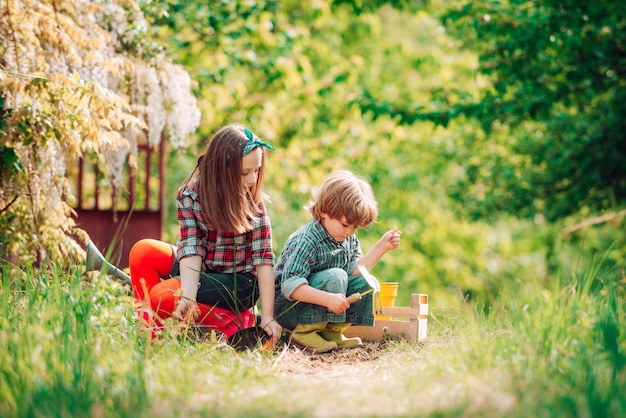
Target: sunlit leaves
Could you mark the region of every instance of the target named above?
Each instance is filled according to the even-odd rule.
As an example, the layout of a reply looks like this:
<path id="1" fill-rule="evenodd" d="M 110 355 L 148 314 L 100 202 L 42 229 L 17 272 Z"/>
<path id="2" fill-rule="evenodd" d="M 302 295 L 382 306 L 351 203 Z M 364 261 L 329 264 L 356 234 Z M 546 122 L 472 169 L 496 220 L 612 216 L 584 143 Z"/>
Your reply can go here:
<path id="1" fill-rule="evenodd" d="M 447 187 L 457 179 L 450 175 L 451 152 L 456 151 L 464 133 L 472 137 L 476 123 L 464 125 L 449 123 L 464 113 L 475 112 L 473 100 L 478 97 L 480 79 L 475 79 L 476 56 L 457 49 L 459 42 L 449 36 L 441 23 L 427 10 L 413 11 L 396 9 L 389 5 L 355 15 L 347 6 L 319 0 L 303 7 L 300 2 L 221 3 L 171 3 L 166 20 L 172 31 L 161 28 L 159 34 L 169 41 L 199 84 L 203 114 L 202 138 L 207 138 L 223 123 L 240 120 L 278 148 L 268 155 L 266 189 L 270 195 L 276 251 L 280 249 L 288 235 L 310 218 L 302 208 L 329 172 L 343 167 L 356 171 L 371 181 L 379 201 L 380 223 L 358 233 L 366 250 L 387 228 L 396 225 L 405 232 L 402 248 L 386 257 L 376 269 L 383 280 L 402 276 L 405 295 L 417 288 L 436 291 L 451 288 L 454 299 L 458 288 L 477 294 L 486 264 L 485 256 L 496 244 L 483 245 L 476 238 L 486 232 L 479 226 L 460 225 L 445 204 Z M 177 177 L 171 177 L 171 195 L 195 163 L 195 155 L 183 167 L 178 153 L 171 163 Z M 205 17 L 213 15 L 215 28 L 229 29 L 211 31 Z M 231 20 L 234 9 L 242 12 L 239 20 Z M 274 29 L 267 32 L 260 27 L 270 21 Z M 435 125 L 451 128 L 445 136 Z M 167 222 L 175 224 L 173 208 Z M 179 234 L 174 224 L 171 239 Z"/>
<path id="2" fill-rule="evenodd" d="M 502 123 L 511 125 L 509 158 L 520 154 L 533 164 L 520 165 L 511 159 L 500 161 L 506 170 L 519 172 L 520 177 L 532 182 L 532 187 L 518 187 L 522 183 L 510 182 L 504 188 L 500 177 L 480 180 L 494 201 L 492 203 L 474 195 L 478 215 L 504 209 L 522 215 L 535 211 L 552 220 L 558 219 L 584 208 L 599 211 L 622 205 L 626 200 L 626 150 L 623 145 L 624 119 L 626 98 L 624 78 L 617 75 L 626 72 L 626 64 L 623 60 L 626 22 L 624 2 L 601 1 L 590 4 L 568 1 L 527 2 L 523 1 L 499 2 L 481 1 L 455 7 L 447 16 L 448 27 L 480 56 L 479 72 L 485 74 L 492 85 L 485 89 L 471 116 L 479 120 L 490 137 L 486 138 L 485 148 Z M 480 151 L 480 164 L 488 164 L 493 154 Z M 526 194 L 527 198 L 510 200 L 508 196 Z M 537 121 L 538 125 L 527 131 L 528 121 Z M 504 205 L 493 205 L 495 201 L 510 202 Z"/>
<path id="3" fill-rule="evenodd" d="M 4 41 L 0 50 L 0 93 L 2 97 L 2 138 L 5 150 L 11 149 L 23 169 L 13 176 L 3 176 L 3 189 L 12 193 L 0 194 L 0 206 L 10 208 L 3 216 L 17 218 L 26 234 L 11 234 L 12 245 L 23 245 L 21 252 L 26 258 L 33 249 L 43 258 L 49 250 L 58 250 L 59 254 L 77 256 L 75 244 L 69 236 L 74 224 L 67 202 L 72 193 L 65 177 L 65 163 L 75 164 L 79 156 L 100 161 L 99 170 L 115 182 L 125 165 L 127 154 L 136 150 L 138 142 L 147 142 L 152 146 L 158 145 L 163 138 L 169 138 L 175 147 L 185 146 L 186 137 L 198 127 L 199 114 L 189 75 L 167 57 L 162 47 L 150 39 L 142 12 L 134 1 L 86 2 L 71 0 L 46 1 L 10 0 L 0 4 L 0 35 Z M 143 68 L 152 75 L 153 84 L 142 83 L 144 75 Z M 19 198 L 9 205 L 6 199 L 13 199 L 15 193 Z"/>

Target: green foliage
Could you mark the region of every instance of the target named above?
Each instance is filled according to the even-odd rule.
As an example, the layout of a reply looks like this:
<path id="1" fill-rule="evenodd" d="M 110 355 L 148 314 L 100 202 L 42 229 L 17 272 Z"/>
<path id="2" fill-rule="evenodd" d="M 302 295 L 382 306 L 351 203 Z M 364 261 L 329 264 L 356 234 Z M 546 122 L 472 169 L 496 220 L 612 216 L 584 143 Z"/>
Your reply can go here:
<path id="1" fill-rule="evenodd" d="M 550 377 L 550 383 L 546 381 L 521 389 L 521 393 L 527 400 L 522 404 L 530 406 L 536 397 L 549 397 L 543 409 L 547 415 L 550 411 L 565 411 L 574 416 L 588 414 L 592 416 L 607 416 L 617 414 L 626 407 L 626 400 L 622 394 L 626 383 L 626 337 L 623 332 L 625 290 L 621 276 L 613 271 L 601 273 L 602 260 L 589 262 L 582 272 L 563 284 L 557 279 L 550 291 L 537 289 L 543 294 L 523 309 L 519 332 L 527 345 L 522 355 L 525 361 L 516 365 L 515 370 L 521 388 L 530 382 L 528 367 L 532 367 Z M 572 393 L 584 393 L 584 396 L 576 396 Z"/>
<path id="2" fill-rule="evenodd" d="M 0 391 L 3 400 L 0 406 L 0 415 L 10 417 L 44 417 L 53 412 L 55 416 L 136 416 L 146 407 L 146 387 L 144 375 L 145 353 L 138 344 L 129 345 L 129 341 L 139 341 L 133 325 L 126 319 L 133 315 L 130 304 L 119 305 L 120 287 L 113 282 L 85 283 L 77 269 L 67 272 L 57 269 L 47 277 L 31 270 L 22 272 L 3 264 L 0 287 L 0 352 L 4 360 L 0 365 Z"/>
<path id="3" fill-rule="evenodd" d="M 344 5 L 321 2 L 306 8 L 298 2 L 224 2 L 200 3 L 159 3 L 160 12 L 152 12 L 159 33 L 197 81 L 204 116 L 197 147 L 171 153 L 169 160 L 167 239 L 174 242 L 178 235 L 173 195 L 181 182 L 192 169 L 206 138 L 223 123 L 240 120 L 278 149 L 268 154 L 266 188 L 273 202 L 269 207 L 273 223 L 275 251 L 279 252 L 288 235 L 311 218 L 301 209 L 329 171 L 348 167 L 371 181 L 381 210 L 378 223 L 358 233 L 365 251 L 387 230 L 395 225 L 404 232 L 401 248 L 387 254 L 373 272 L 383 281 L 400 281 L 400 303 L 407 302 L 411 291 L 425 292 L 443 304 L 456 304 L 468 297 L 487 303 L 525 284 L 524 273 L 531 270 L 536 280 L 546 280 L 555 233 L 559 230 L 546 222 L 545 205 L 536 209 L 535 189 L 543 180 L 548 166 L 534 164 L 534 149 L 529 144 L 543 124 L 529 121 L 515 129 L 505 124 L 492 124 L 488 133 L 474 117 L 481 108 L 480 93 L 489 85 L 484 77 L 476 77 L 477 57 L 472 51 L 460 49 L 461 43 L 450 36 L 436 17 L 443 5 L 431 3 L 427 9 L 414 11 L 386 6 L 356 14 Z M 514 212 L 526 219 L 516 223 L 501 215 L 530 204 L 530 210 Z M 477 214 L 490 215 L 491 226 L 475 221 Z M 553 202 L 550 211 L 558 205 L 569 206 L 569 201 Z"/>
<path id="4" fill-rule="evenodd" d="M 295 40 L 303 35 L 298 28 L 293 28 L 284 15 L 277 13 L 279 2 L 273 1 L 243 2 L 228 1 L 210 2 L 149 2 L 144 5 L 147 17 L 153 22 L 154 35 L 171 45 L 172 52 L 192 75 L 197 84 L 197 95 L 202 98 L 204 122 L 198 132 L 199 138 L 206 138 L 218 127 L 235 118 L 245 119 L 244 113 L 262 111 L 263 104 L 259 99 L 263 96 L 262 92 L 269 93 L 280 87 L 292 77 L 298 77 L 298 69 L 291 67 L 290 62 L 283 63 L 294 47 Z"/>
<path id="5" fill-rule="evenodd" d="M 334 0 L 331 2 L 333 7 L 345 7 L 357 15 L 365 13 L 374 13 L 384 6 L 389 5 L 400 9 L 407 8 L 411 5 L 423 5 L 423 1 L 407 0 L 392 1 L 386 0 Z"/>
<path id="6" fill-rule="evenodd" d="M 3 184 L 12 176 L 23 169 L 23 167 L 15 150 L 11 145 L 6 143 L 6 138 L 9 127 L 8 126 L 12 110 L 5 108 L 5 103 L 6 101 L 3 95 L 0 95 L 0 137 L 4 139 L 0 145 L 0 183 Z M 2 212 L 3 212 L 7 209 L 3 207 Z"/>
<path id="7" fill-rule="evenodd" d="M 504 392 L 501 385 L 492 388 L 506 404 L 507 394 L 515 399 L 504 416 L 619 416 L 626 407 L 623 391 L 626 386 L 626 337 L 623 331 L 625 289 L 622 274 L 612 269 L 611 263 L 607 263 L 608 252 L 599 260 L 580 260 L 579 272 L 571 276 L 556 276 L 550 286 L 526 286 L 522 292 L 499 299 L 488 311 L 480 310 L 480 305 L 468 305 L 465 309 L 435 308 L 430 319 L 436 324 L 435 333 L 440 332 L 442 336 L 456 335 L 451 343 L 452 348 L 441 361 L 470 376 L 509 382 Z"/>
<path id="8" fill-rule="evenodd" d="M 626 96 L 624 48 L 626 28 L 626 7 L 624 3 L 607 0 L 587 4 L 574 1 L 529 2 L 525 1 L 457 3 L 444 19 L 448 28 L 479 56 L 479 72 L 487 83 L 478 100 L 473 105 L 463 104 L 456 109 L 479 121 L 487 135 L 471 143 L 462 144 L 457 156 L 464 160 L 474 157 L 453 192 L 462 203 L 471 202 L 473 214 L 481 216 L 503 210 L 513 211 L 527 217 L 539 212 L 550 220 L 560 219 L 583 208 L 599 211 L 623 205 L 626 198 L 626 150 L 623 139 Z M 493 153 L 493 140 L 506 145 L 503 153 Z M 475 187 L 484 188 L 486 197 L 474 192 Z M 483 167 L 496 165 L 497 170 Z"/>
<path id="9" fill-rule="evenodd" d="M 1 168 L 0 171 L 0 181 L 2 181 L 6 178 L 12 175 L 15 175 L 15 173 L 23 168 L 21 163 L 13 147 L 1 145 L 0 148 Z"/>
<path id="10" fill-rule="evenodd" d="M 269 353 L 257 351 L 235 352 L 219 341 L 182 339 L 167 330 L 159 340 L 147 341 L 145 333 L 138 332 L 139 326 L 128 291 L 101 274 L 95 281 L 85 281 L 78 269 L 52 269 L 46 274 L 29 270 L 22 272 L 4 265 L 0 288 L 0 370 L 1 416 L 48 416 L 71 417 L 94 416 L 149 417 L 182 416 L 346 416 L 346 411 L 377 416 L 432 416 L 602 416 L 622 416 L 626 411 L 626 303 L 626 289 L 623 274 L 610 261 L 610 250 L 596 260 L 592 257 L 581 259 L 574 275 L 553 276 L 552 284 L 545 286 L 536 282 L 516 294 L 504 295 L 488 308 L 472 302 L 456 307 L 431 304 L 427 341 L 420 344 L 398 341 L 322 356 L 303 354 L 293 347 Z M 233 401 L 245 395 L 247 402 Z"/>

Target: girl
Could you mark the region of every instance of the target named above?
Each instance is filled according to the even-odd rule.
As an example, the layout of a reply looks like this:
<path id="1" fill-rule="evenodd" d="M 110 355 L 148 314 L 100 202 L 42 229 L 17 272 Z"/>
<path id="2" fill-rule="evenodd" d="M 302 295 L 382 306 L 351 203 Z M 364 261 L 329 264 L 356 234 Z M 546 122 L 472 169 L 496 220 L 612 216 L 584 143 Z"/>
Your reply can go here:
<path id="1" fill-rule="evenodd" d="M 239 124 L 230 124 L 219 129 L 211 139 L 205 153 L 200 156 L 196 167 L 177 192 L 177 202 L 180 237 L 176 247 L 158 240 L 144 239 L 134 245 L 129 256 L 130 272 L 135 300 L 138 306 L 138 312 L 145 324 L 155 332 L 162 325 L 161 321 L 172 315 L 181 320 L 196 322 L 223 332 L 227 338 L 239 330 L 253 325 L 255 318 L 252 309 L 260 295 L 262 312 L 260 325 L 275 343 L 280 337 L 282 329 L 274 319 L 274 277 L 272 269 L 274 262 L 270 221 L 265 207 L 262 187 L 265 161 L 263 148 L 274 149 L 254 135 L 251 131 Z"/>

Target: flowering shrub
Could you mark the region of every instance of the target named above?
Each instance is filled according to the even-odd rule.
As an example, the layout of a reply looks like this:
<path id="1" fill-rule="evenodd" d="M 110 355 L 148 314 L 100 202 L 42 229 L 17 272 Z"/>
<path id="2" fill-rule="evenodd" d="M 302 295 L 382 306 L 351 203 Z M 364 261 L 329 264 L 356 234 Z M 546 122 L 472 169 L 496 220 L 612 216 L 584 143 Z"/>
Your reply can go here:
<path id="1" fill-rule="evenodd" d="M 114 186 L 121 187 L 122 169 L 134 161 L 138 143 L 145 142 L 154 147 L 166 137 L 174 147 L 185 147 L 185 139 L 198 128 L 200 117 L 190 75 L 168 58 L 161 47 L 148 38 L 146 21 L 137 4 L 129 0 L 6 0 L 0 4 L 0 110 L 0 232 L 0 257 L 6 258 L 11 254 L 20 254 L 21 262 L 42 261 L 52 254 L 81 258 L 84 254 L 72 236 L 80 235 L 71 216 L 72 210 L 67 203 L 71 193 L 66 175 L 66 161 L 75 161 L 80 157 L 96 160 L 100 168 Z"/>

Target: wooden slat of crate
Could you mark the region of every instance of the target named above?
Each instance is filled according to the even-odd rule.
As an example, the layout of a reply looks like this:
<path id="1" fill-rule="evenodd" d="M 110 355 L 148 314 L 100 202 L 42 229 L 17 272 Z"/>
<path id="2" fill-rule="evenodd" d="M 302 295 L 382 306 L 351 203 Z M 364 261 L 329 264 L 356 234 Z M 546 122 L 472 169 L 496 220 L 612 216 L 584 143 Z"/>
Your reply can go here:
<path id="1" fill-rule="evenodd" d="M 394 338 L 401 337 L 413 341 L 422 341 L 426 339 L 427 333 L 428 294 L 411 294 L 411 307 L 383 307 L 381 316 L 393 318 L 389 320 L 376 319 L 373 327 L 361 326 L 352 326 L 343 333 L 348 337 L 353 337 L 358 336 L 364 340 L 375 341 L 379 341 L 388 338 Z"/>

